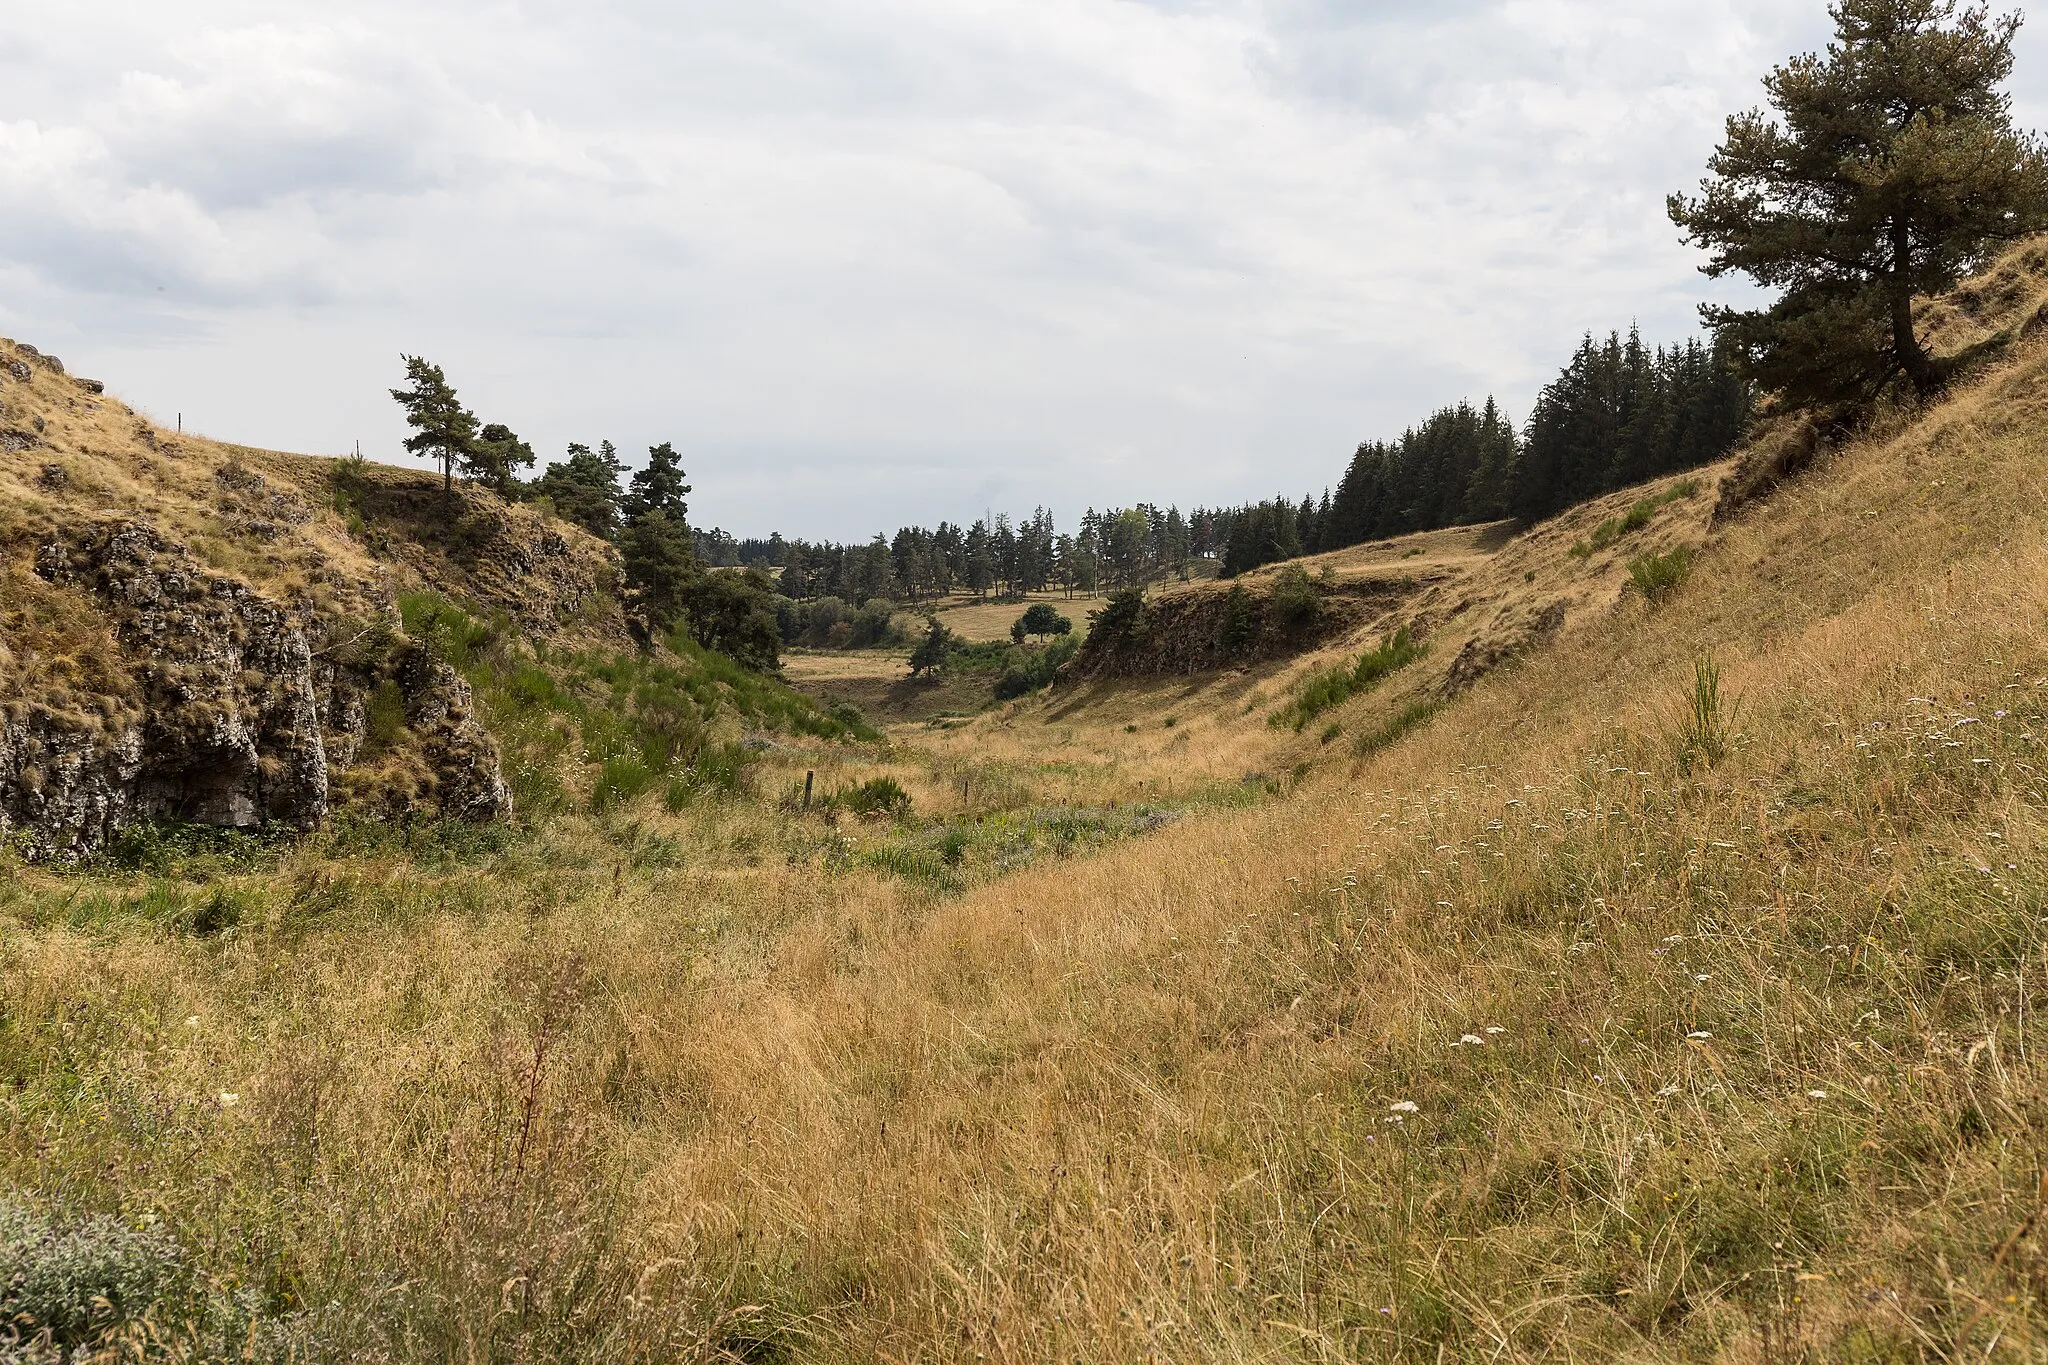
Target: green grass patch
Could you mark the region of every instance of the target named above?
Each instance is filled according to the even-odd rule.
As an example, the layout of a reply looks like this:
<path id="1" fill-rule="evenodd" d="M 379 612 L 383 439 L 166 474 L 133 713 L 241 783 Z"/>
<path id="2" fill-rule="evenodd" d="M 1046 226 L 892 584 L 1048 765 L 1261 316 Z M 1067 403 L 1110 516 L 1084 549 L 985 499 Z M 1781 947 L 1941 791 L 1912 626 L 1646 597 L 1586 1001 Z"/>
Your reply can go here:
<path id="1" fill-rule="evenodd" d="M 1303 684 L 1293 701 L 1268 718 L 1273 727 L 1289 726 L 1299 734 L 1319 715 L 1377 686 L 1388 677 L 1422 657 L 1425 647 L 1414 640 L 1412 632 L 1405 626 L 1387 637 L 1377 649 L 1362 654 L 1355 662 L 1314 675 Z"/>
<path id="2" fill-rule="evenodd" d="M 1374 729 L 1360 733 L 1354 741 L 1354 753 L 1361 757 L 1368 756 L 1390 746 L 1409 733 L 1432 719 L 1446 704 L 1441 698 L 1430 697 L 1415 701 Z"/>
<path id="3" fill-rule="evenodd" d="M 1661 602 L 1677 591 L 1689 579 L 1694 555 L 1687 547 L 1679 546 L 1663 553 L 1645 552 L 1632 558 L 1628 565 L 1631 584 L 1652 603 Z"/>
<path id="4" fill-rule="evenodd" d="M 1576 557 L 1585 558 L 1648 526 L 1658 510 L 1672 503 L 1694 497 L 1700 489 L 1699 480 L 1687 477 L 1661 493 L 1641 499 L 1619 518 L 1611 518 L 1599 524 L 1589 539 L 1577 542 L 1569 551 Z"/>

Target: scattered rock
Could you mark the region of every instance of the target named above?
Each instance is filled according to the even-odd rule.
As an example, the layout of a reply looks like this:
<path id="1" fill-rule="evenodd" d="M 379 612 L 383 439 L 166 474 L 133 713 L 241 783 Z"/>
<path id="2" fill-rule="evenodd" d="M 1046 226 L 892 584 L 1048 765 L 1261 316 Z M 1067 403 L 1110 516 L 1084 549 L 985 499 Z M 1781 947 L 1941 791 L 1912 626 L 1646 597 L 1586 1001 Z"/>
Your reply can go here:
<path id="1" fill-rule="evenodd" d="M 6 370 L 17 382 L 28 383 L 32 378 L 32 370 L 28 364 L 19 360 L 13 360 L 6 363 Z"/>
<path id="2" fill-rule="evenodd" d="M 79 378 L 77 382 L 86 392 L 96 395 L 104 394 L 105 386 L 103 382 L 95 379 Z"/>
<path id="3" fill-rule="evenodd" d="M 50 491 L 61 490 L 69 483 L 68 473 L 60 463 L 45 463 L 40 467 L 38 483 L 40 487 Z"/>

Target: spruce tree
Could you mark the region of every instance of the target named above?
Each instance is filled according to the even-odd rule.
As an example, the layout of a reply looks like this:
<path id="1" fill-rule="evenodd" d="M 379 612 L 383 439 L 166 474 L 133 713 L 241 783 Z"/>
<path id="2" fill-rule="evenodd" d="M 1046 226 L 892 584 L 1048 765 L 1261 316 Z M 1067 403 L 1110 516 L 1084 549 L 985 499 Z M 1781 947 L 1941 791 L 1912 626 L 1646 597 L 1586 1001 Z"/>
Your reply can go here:
<path id="1" fill-rule="evenodd" d="M 599 538 L 612 539 L 619 529 L 621 496 L 618 478 L 623 468 L 610 441 L 604 441 L 596 452 L 583 443 L 571 443 L 567 448 L 567 461 L 550 464 L 533 486 L 535 492 L 550 499 L 558 514 Z"/>
<path id="2" fill-rule="evenodd" d="M 2048 227 L 2048 158 L 2037 138 L 2013 128 L 2009 97 L 1998 89 L 2011 72 L 2018 14 L 1993 21 L 1985 7 L 1952 0 L 1843 0 L 1829 7 L 1837 35 L 1824 54 L 1802 55 L 1775 69 L 1764 83 L 1775 118 L 1758 109 L 1731 117 L 1697 198 L 1672 195 L 1668 212 L 1690 241 L 1713 253 L 1704 273 L 1716 277 L 1738 272 L 1782 293 L 1773 307 L 1752 311 L 1709 305 L 1702 311 L 1717 334 L 1737 349 L 1749 378 L 1801 408 L 1868 401 L 1902 375 L 1922 398 L 1941 390 L 1948 376 L 1915 329 L 1913 299 L 1944 291 L 2001 245 Z"/>

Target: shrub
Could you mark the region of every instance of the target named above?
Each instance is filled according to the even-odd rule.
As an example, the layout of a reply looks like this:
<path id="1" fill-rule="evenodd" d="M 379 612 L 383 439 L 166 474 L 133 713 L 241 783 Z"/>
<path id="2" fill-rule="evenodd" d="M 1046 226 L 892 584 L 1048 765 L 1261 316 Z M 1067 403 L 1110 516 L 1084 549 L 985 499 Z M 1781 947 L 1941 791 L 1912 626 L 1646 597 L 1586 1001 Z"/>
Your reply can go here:
<path id="1" fill-rule="evenodd" d="M 1241 584 L 1233 584 L 1226 599 L 1220 633 L 1220 642 L 1227 654 L 1236 655 L 1248 649 L 1257 637 L 1257 618 L 1248 594 Z"/>
<path id="2" fill-rule="evenodd" d="M 912 808 L 911 796 L 894 778 L 883 775 L 842 791 L 834 798 L 840 806 L 863 817 L 901 819 L 908 818 Z"/>
<path id="3" fill-rule="evenodd" d="M 1277 572 L 1269 597 L 1269 622 L 1272 629 L 1287 642 L 1299 641 L 1312 630 L 1320 619 L 1325 589 L 1298 566 L 1287 566 Z"/>
<path id="4" fill-rule="evenodd" d="M 403 628 L 406 634 L 436 659 L 465 674 L 480 664 L 486 651 L 498 642 L 501 632 L 493 626 L 478 621 L 446 599 L 432 592 L 400 592 L 397 596 Z"/>
<path id="5" fill-rule="evenodd" d="M 1584 558 L 1649 525 L 1656 512 L 1664 506 L 1696 495 L 1701 486 L 1697 478 L 1685 478 L 1660 493 L 1638 500 L 1622 517 L 1609 519 L 1598 526 L 1589 540 L 1580 541 L 1572 546 L 1570 552 L 1575 557 Z"/>
<path id="6" fill-rule="evenodd" d="M 1692 552 L 1683 545 L 1663 553 L 1645 552 L 1632 558 L 1629 563 L 1630 582 L 1651 602 L 1659 602 L 1670 596 L 1688 580 L 1692 565 Z"/>
<path id="7" fill-rule="evenodd" d="M 1112 595 L 1104 607 L 1089 613 L 1088 643 L 1096 649 L 1111 648 L 1142 639 L 1145 628 L 1145 593 L 1142 586 L 1120 590 Z"/>
<path id="8" fill-rule="evenodd" d="M 0 1320 L 29 1339 L 45 1332 L 57 1346 L 85 1346 L 105 1338 L 112 1330 L 142 1321 L 157 1304 L 180 1287 L 185 1275 L 184 1257 L 177 1243 L 161 1229 L 138 1230 L 105 1215 L 67 1223 L 41 1215 L 8 1197 L 0 1195 Z"/>

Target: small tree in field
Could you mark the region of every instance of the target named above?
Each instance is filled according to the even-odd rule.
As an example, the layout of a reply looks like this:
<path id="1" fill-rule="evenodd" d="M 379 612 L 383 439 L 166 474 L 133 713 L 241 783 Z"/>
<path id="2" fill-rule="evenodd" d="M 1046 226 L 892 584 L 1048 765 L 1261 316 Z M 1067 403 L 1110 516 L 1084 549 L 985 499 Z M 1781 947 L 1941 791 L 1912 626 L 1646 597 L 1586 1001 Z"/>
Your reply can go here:
<path id="1" fill-rule="evenodd" d="M 954 641 L 953 633 L 934 615 L 929 617 L 926 635 L 910 656 L 909 663 L 913 677 L 923 674 L 929 676 L 935 675 L 948 662 Z"/>
<path id="2" fill-rule="evenodd" d="M 1746 377 L 1799 407 L 1869 401 L 1902 375 L 1922 398 L 1941 391 L 1949 375 L 1916 334 L 1913 299 L 1948 289 L 2002 245 L 2048 227 L 2048 159 L 2035 136 L 2015 130 L 2001 85 L 2011 73 L 2018 14 L 1993 21 L 1985 7 L 1952 0 L 1841 0 L 1830 7 L 1837 35 L 1825 54 L 1796 57 L 1764 80 L 1775 117 L 1757 109 L 1730 118 L 1698 198 L 1672 195 L 1668 212 L 1693 243 L 1710 249 L 1709 277 L 1739 272 L 1782 292 L 1773 308 L 1749 311 L 1707 305 L 1705 319 L 1745 359 Z"/>
<path id="3" fill-rule="evenodd" d="M 1025 634 L 1037 636 L 1042 644 L 1046 637 L 1071 633 L 1073 625 L 1070 619 L 1062 615 L 1048 603 L 1039 602 L 1031 605 L 1013 626 L 1013 638 L 1020 643 Z"/>
<path id="4" fill-rule="evenodd" d="M 463 407 L 441 368 L 417 356 L 404 356 L 408 387 L 389 391 L 405 410 L 407 424 L 415 431 L 403 444 L 408 452 L 436 459 L 444 471 L 444 491 L 452 492 L 452 474 L 458 461 L 467 458 L 477 437 L 477 420 L 474 414 Z"/>

